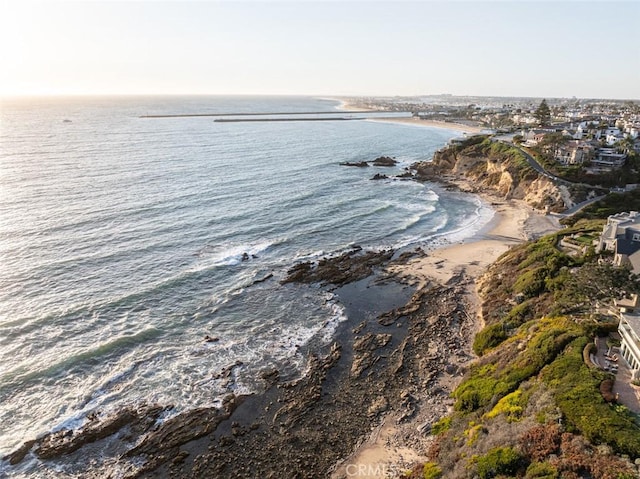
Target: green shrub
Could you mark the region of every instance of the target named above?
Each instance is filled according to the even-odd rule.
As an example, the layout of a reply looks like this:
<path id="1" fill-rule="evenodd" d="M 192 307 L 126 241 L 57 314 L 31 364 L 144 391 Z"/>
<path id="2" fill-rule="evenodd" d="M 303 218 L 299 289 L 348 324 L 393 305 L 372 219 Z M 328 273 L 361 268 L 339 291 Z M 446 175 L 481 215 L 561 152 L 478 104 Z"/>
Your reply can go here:
<path id="1" fill-rule="evenodd" d="M 559 474 L 557 469 L 552 465 L 547 462 L 532 462 L 529 466 L 526 471 L 525 479 L 555 479 L 559 478 Z"/>
<path id="2" fill-rule="evenodd" d="M 515 328 L 521 325 L 527 321 L 533 319 L 532 314 L 533 313 L 532 306 L 532 300 L 530 299 L 512 308 L 504 319 L 504 323 L 506 327 L 511 328 Z"/>
<path id="3" fill-rule="evenodd" d="M 424 464 L 423 475 L 424 479 L 437 479 L 441 477 L 442 473 L 442 469 L 436 464 L 432 462 L 428 462 Z"/>
<path id="4" fill-rule="evenodd" d="M 431 430 L 431 434 L 438 435 L 447 431 L 450 429 L 452 421 L 452 416 L 445 416 L 433 424 Z"/>
<path id="5" fill-rule="evenodd" d="M 585 336 L 573 341 L 542 373 L 542 378 L 552 390 L 558 406 L 567 420 L 567 428 L 579 431 L 591 442 L 595 444 L 604 443 L 610 445 L 618 454 L 627 454 L 633 457 L 640 457 L 640 427 L 636 424 L 632 415 L 625 409 L 618 409 L 606 403 L 600 392 L 600 385 L 605 377 L 604 373 L 589 369 L 583 362 L 582 352 L 588 340 Z"/>
<path id="6" fill-rule="evenodd" d="M 505 396 L 501 399 L 498 402 L 490 412 L 486 414 L 486 417 L 490 419 L 502 414 L 504 414 L 508 422 L 520 421 L 526 401 L 522 394 L 522 390 L 518 389 L 515 391 Z"/>
<path id="7" fill-rule="evenodd" d="M 515 360 L 506 363 L 497 368 L 495 364 L 488 365 L 481 368 L 472 368 L 468 376 L 454 391 L 453 395 L 457 400 L 455 406 L 456 410 L 464 412 L 472 412 L 491 403 L 516 390 L 521 382 L 537 374 L 546 365 L 552 362 L 568 343 L 581 334 L 581 330 L 576 324 L 565 318 L 547 318 L 538 322 L 539 328 L 535 335 L 529 341 L 525 350 L 519 354 Z"/>
<path id="8" fill-rule="evenodd" d="M 522 459 L 519 453 L 514 449 L 510 447 L 498 447 L 491 450 L 483 456 L 475 458 L 477 466 L 477 473 L 481 479 L 490 479 L 502 475 L 515 475 L 522 463 Z"/>
<path id="9" fill-rule="evenodd" d="M 528 270 L 520 275 L 519 276 L 514 284 L 513 288 L 516 293 L 522 293 L 527 298 L 531 298 L 539 295 L 546 290 L 545 281 L 549 272 L 545 265 Z"/>
<path id="10" fill-rule="evenodd" d="M 473 344 L 473 350 L 477 355 L 482 356 L 486 351 L 495 347 L 507 339 L 508 335 L 505 333 L 503 325 L 500 322 L 486 327 L 476 334 Z"/>

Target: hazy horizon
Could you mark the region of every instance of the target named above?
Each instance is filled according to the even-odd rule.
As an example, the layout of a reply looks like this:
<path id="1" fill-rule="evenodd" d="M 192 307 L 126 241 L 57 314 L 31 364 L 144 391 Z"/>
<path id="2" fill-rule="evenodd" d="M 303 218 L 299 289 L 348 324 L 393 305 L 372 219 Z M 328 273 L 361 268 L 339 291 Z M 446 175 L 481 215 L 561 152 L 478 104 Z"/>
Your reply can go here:
<path id="1" fill-rule="evenodd" d="M 634 22 L 640 17 L 640 2 L 447 2 L 443 1 L 401 2 L 358 1 L 352 2 L 243 2 L 223 1 L 177 2 L 58 1 L 6 0 L 0 6 L 0 96 L 34 96 L 247 95 L 336 97 L 343 96 L 418 96 L 435 95 L 549 98 L 640 99 L 640 34 Z"/>
<path id="2" fill-rule="evenodd" d="M 411 99 L 425 97 L 442 97 L 446 96 L 454 98 L 491 98 L 545 100 L 568 100 L 572 99 L 583 100 L 624 102 L 629 101 L 640 101 L 640 98 L 590 97 L 564 96 L 566 97 L 536 96 L 526 95 L 522 96 L 480 95 L 469 94 L 459 95 L 444 93 L 437 93 L 409 95 L 363 95 L 289 94 L 249 93 L 226 94 L 212 93 L 155 93 L 151 94 L 137 93 L 51 93 L 47 94 L 0 94 L 0 99 L 4 100 L 55 99 L 89 99 L 147 98 L 195 97 L 246 98 L 254 97 L 259 98 L 277 97 L 288 98 L 315 98 L 340 101 L 349 98 L 375 98 L 379 99 L 398 98 L 404 98 Z"/>

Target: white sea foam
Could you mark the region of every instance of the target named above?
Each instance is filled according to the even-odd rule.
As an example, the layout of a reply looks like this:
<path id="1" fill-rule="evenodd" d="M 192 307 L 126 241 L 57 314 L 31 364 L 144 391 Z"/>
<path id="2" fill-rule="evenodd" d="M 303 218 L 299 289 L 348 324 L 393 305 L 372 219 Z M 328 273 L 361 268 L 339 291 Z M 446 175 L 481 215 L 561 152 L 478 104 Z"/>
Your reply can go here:
<path id="1" fill-rule="evenodd" d="M 267 241 L 254 244 L 232 244 L 213 247 L 211 253 L 200 253 L 201 261 L 190 269 L 192 272 L 205 270 L 221 266 L 238 265 L 244 260 L 249 260 L 268 250 L 274 243 Z"/>

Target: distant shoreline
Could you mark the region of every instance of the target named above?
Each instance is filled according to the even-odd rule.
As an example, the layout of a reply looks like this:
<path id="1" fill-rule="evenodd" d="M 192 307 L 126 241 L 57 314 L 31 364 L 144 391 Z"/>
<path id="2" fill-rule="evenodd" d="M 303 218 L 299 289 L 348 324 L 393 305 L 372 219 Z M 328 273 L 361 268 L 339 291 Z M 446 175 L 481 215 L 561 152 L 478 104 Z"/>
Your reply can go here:
<path id="1" fill-rule="evenodd" d="M 450 122 L 435 120 L 425 120 L 414 117 L 410 117 L 406 118 L 396 118 L 372 119 L 372 121 L 390 123 L 397 123 L 422 127 L 446 129 L 471 134 L 479 134 L 483 132 L 484 128 L 467 125 L 462 123 Z M 337 108 L 341 110 L 378 111 L 377 110 L 369 109 L 356 104 L 349 103 L 348 101 L 338 98 L 333 98 L 333 100 L 341 102 Z"/>

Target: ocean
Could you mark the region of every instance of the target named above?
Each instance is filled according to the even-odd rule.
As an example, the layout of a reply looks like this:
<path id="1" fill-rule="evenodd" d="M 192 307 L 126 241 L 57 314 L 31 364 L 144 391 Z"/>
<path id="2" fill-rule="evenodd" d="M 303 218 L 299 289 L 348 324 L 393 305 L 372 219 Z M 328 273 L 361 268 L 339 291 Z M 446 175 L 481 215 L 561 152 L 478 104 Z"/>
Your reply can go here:
<path id="1" fill-rule="evenodd" d="M 345 319 L 345 309 L 330 291 L 314 286 L 279 284 L 294 263 L 346 251 L 355 243 L 369 249 L 425 247 L 443 240 L 457 241 L 473 235 L 490 220 L 493 211 L 476 197 L 409 180 L 390 179 L 370 181 L 375 173 L 395 175 L 414 162 L 428 159 L 459 132 L 376 121 L 258 122 L 214 122 L 211 117 L 140 118 L 145 115 L 193 113 L 335 111 L 341 103 L 328 99 L 301 97 L 152 97 L 4 99 L 0 104 L 0 457 L 45 432 L 80 425 L 90 411 L 107 411 L 138 402 L 172 405 L 171 415 L 189 408 L 218 404 L 225 394 L 259 391 L 258 372 L 273 366 L 287 379 L 304 373 L 305 346 L 330 342 L 338 324 Z M 0 461 L 0 476 L 39 477 L 37 460 L 15 469 Z M 398 167 L 341 167 L 340 162 L 370 161 L 381 155 L 396 157 Z M 220 378 L 216 374 L 234 364 L 230 378 Z M 207 335 L 218 341 L 203 341 Z"/>

